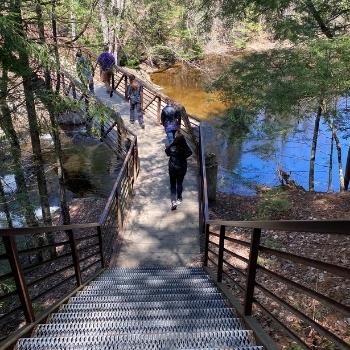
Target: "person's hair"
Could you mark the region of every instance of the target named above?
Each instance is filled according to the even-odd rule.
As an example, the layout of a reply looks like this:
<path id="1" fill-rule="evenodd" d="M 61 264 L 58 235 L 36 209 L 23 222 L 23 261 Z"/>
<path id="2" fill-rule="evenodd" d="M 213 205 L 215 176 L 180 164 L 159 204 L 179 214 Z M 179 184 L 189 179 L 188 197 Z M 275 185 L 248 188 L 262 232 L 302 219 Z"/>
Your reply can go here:
<path id="1" fill-rule="evenodd" d="M 129 80 L 132 81 L 136 79 L 135 75 L 131 74 L 130 76 L 129 74 Z"/>
<path id="2" fill-rule="evenodd" d="M 168 97 L 166 97 L 164 101 L 167 105 L 171 105 L 172 104 L 172 100 Z"/>
<path id="3" fill-rule="evenodd" d="M 180 146 L 184 146 L 186 144 L 186 140 L 183 134 L 178 130 L 177 130 L 175 134 L 175 136 L 174 140 L 172 144 L 175 145 Z"/>
<path id="4" fill-rule="evenodd" d="M 109 51 L 109 47 L 106 43 L 106 46 L 105 44 L 103 49 L 106 53 L 106 51 Z"/>
<path id="5" fill-rule="evenodd" d="M 82 53 L 80 49 L 76 52 L 76 57 L 81 57 L 82 55 Z"/>

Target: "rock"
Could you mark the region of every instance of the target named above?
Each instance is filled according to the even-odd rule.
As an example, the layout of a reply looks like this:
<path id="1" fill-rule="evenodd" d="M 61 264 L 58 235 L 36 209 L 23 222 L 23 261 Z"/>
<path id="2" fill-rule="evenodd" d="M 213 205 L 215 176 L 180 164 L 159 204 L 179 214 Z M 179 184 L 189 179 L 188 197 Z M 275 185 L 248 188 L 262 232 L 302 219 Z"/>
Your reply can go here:
<path id="1" fill-rule="evenodd" d="M 81 125 L 85 123 L 85 117 L 77 113 L 73 112 L 65 112 L 67 113 L 63 113 L 58 116 L 57 119 L 58 124 L 63 125 Z"/>

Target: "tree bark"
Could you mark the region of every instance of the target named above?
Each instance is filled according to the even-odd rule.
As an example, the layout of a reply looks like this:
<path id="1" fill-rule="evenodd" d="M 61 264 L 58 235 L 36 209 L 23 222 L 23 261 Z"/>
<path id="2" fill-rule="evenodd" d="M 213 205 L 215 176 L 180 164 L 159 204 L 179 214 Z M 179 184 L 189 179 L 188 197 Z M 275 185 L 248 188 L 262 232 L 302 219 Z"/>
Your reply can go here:
<path id="1" fill-rule="evenodd" d="M 13 224 L 11 216 L 9 207 L 7 202 L 5 193 L 1 179 L 0 177 L 0 199 L 1 203 L 0 203 L 3 209 L 3 211 L 5 214 L 7 222 L 9 228 L 13 228 Z"/>
<path id="2" fill-rule="evenodd" d="M 339 139 L 336 133 L 336 129 L 334 124 L 332 121 L 331 125 L 332 133 L 335 143 L 337 152 L 338 164 L 339 180 L 340 186 L 340 190 L 341 192 L 345 191 L 345 184 L 343 171 L 342 160 L 341 147 Z"/>
<path id="3" fill-rule="evenodd" d="M 59 53 L 58 46 L 57 32 L 56 7 L 56 0 L 51 0 L 51 20 L 52 30 L 54 45 L 54 53 L 56 65 L 56 72 L 57 70 L 56 79 L 56 86 L 55 91 L 59 93 L 61 82 L 61 77 L 60 70 L 61 70 Z"/>
<path id="4" fill-rule="evenodd" d="M 24 210 L 25 219 L 28 226 L 39 226 L 29 197 L 25 174 L 21 165 L 21 152 L 20 143 L 12 122 L 11 112 L 7 104 L 6 98 L 7 94 L 7 80 L 8 80 L 6 71 L 3 71 L 3 75 L 0 81 L 0 108 L 1 112 L 0 121 L 0 126 L 10 143 L 11 154 L 14 164 L 14 172 L 17 189 L 17 194 L 18 202 L 21 203 Z"/>
<path id="5" fill-rule="evenodd" d="M 65 177 L 63 165 L 62 154 L 62 148 L 59 136 L 59 130 L 55 111 L 52 102 L 53 98 L 57 97 L 58 89 L 56 84 L 56 93 L 52 92 L 51 81 L 51 76 L 49 71 L 45 69 L 45 83 L 46 91 L 39 91 L 39 97 L 48 110 L 51 126 L 51 130 L 57 162 L 58 175 L 59 187 L 59 192 L 61 213 L 63 220 L 63 224 L 70 224 L 70 216 L 69 207 L 66 194 L 65 185 Z M 44 29 L 44 24 L 42 20 L 38 20 L 42 17 L 42 12 L 40 2 L 37 5 L 38 28 L 40 35 L 40 40 L 45 45 L 46 41 Z M 56 62 L 59 62 L 57 42 L 57 35 L 55 41 L 55 48 Z M 57 30 L 53 28 L 53 34 L 56 35 L 57 34 Z M 56 25 L 55 21 L 53 25 Z"/>
<path id="6" fill-rule="evenodd" d="M 45 175 L 43 157 L 42 158 L 39 128 L 35 106 L 35 101 L 31 81 L 33 76 L 29 68 L 28 71 L 22 74 L 23 84 L 22 82 L 25 99 L 31 142 L 34 159 L 34 164 L 41 204 L 43 220 L 46 225 L 51 225 L 52 222 L 48 197 L 47 185 Z M 19 26 L 21 35 L 26 38 L 25 31 L 24 33 L 21 11 L 21 0 L 15 0 L 13 4 L 13 9 L 16 20 Z M 28 54 L 24 51 L 19 51 L 19 60 L 24 67 L 30 67 L 30 64 Z"/>
<path id="7" fill-rule="evenodd" d="M 319 12 L 316 8 L 312 0 L 306 0 L 306 4 L 312 16 L 313 16 L 317 23 L 320 28 L 321 31 L 327 38 L 332 39 L 334 35 L 333 34 L 331 30 L 326 24 L 326 23 L 322 17 L 321 16 Z"/>
<path id="8" fill-rule="evenodd" d="M 314 191 L 315 169 L 315 163 L 317 147 L 319 128 L 321 118 L 322 110 L 322 101 L 321 101 L 318 108 L 315 120 L 313 135 L 311 150 L 310 162 L 309 173 L 309 191 L 312 192 Z"/>
<path id="9" fill-rule="evenodd" d="M 332 184 L 333 160 L 333 148 L 334 139 L 333 134 L 332 132 L 331 143 L 331 147 L 329 161 L 329 166 L 328 181 L 327 192 L 332 192 Z"/>
<path id="10" fill-rule="evenodd" d="M 102 34 L 104 43 L 106 45 L 110 45 L 109 40 L 109 25 L 108 20 L 106 15 L 107 9 L 106 5 L 105 0 L 99 0 L 99 5 L 98 3 L 100 17 Z"/>

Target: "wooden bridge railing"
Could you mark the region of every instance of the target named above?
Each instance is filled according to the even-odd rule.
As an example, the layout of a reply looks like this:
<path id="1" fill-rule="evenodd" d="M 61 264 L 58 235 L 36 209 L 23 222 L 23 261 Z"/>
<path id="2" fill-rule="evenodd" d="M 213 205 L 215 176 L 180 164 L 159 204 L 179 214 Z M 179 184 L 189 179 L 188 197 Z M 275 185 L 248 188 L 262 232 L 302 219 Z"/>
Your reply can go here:
<path id="1" fill-rule="evenodd" d="M 142 100 L 141 102 L 144 113 L 149 116 L 160 122 L 161 111 L 166 106 L 166 100 L 168 100 L 178 108 L 181 113 L 182 131 L 195 148 L 197 149 L 198 145 L 198 129 L 200 122 L 200 120 L 194 116 L 187 113 L 184 107 L 159 91 L 153 85 L 138 78 L 136 79 L 142 87 Z M 114 73 L 112 77 L 112 84 L 113 92 L 124 98 L 127 96 L 127 88 L 130 81 L 130 77 L 131 73 L 125 68 L 118 66 L 114 66 Z M 83 49 L 84 53 L 89 57 L 91 61 L 97 61 L 97 55 L 88 49 Z M 95 74 L 95 79 L 99 79 L 99 74 Z"/>
<path id="2" fill-rule="evenodd" d="M 0 344 L 0 350 L 11 348 L 19 337 L 30 333 L 37 324 L 43 322 L 47 317 L 51 313 L 104 269 L 109 265 L 117 241 L 117 237 L 124 224 L 135 180 L 139 172 L 139 161 L 136 135 L 125 128 L 114 111 L 107 110 L 108 114 L 102 123 L 98 121 L 91 121 L 101 129 L 100 137 L 123 159 L 123 163 L 98 223 L 77 224 L 43 227 L 19 228 L 0 229 L 0 340 L 6 339 Z M 92 103 L 100 104 L 97 100 L 92 101 L 93 97 L 85 94 L 77 81 L 67 73 L 61 75 L 62 91 L 74 99 L 82 101 L 86 108 Z"/>
<path id="3" fill-rule="evenodd" d="M 166 105 L 166 100 L 170 101 L 180 110 L 181 114 L 182 130 L 190 141 L 196 148 L 198 145 L 198 129 L 200 122 L 196 117 L 188 114 L 183 106 L 172 100 L 167 96 L 161 93 L 150 84 L 146 82 L 136 79 L 139 81 L 142 87 L 142 108 L 145 113 L 155 119 L 160 123 L 161 111 Z M 115 67 L 115 72 L 113 76 L 112 83 L 113 90 L 121 96 L 126 97 L 129 78 L 131 74 L 127 70 L 120 67 Z"/>
<path id="4" fill-rule="evenodd" d="M 316 233 L 322 236 L 328 235 L 337 241 L 340 247 L 344 239 L 349 238 L 350 234 L 350 221 L 346 220 L 330 221 L 233 221 L 209 220 L 205 164 L 205 149 L 200 128 L 199 135 L 200 191 L 199 195 L 200 207 L 200 225 L 201 233 L 205 235 L 204 266 L 209 266 L 215 270 L 217 282 L 222 282 L 223 276 L 241 295 L 241 313 L 245 316 L 257 315 L 258 309 L 279 325 L 290 338 L 306 349 L 314 349 L 302 339 L 301 332 L 296 332 L 284 321 L 279 318 L 275 311 L 277 305 L 284 313 L 289 313 L 322 336 L 330 341 L 336 349 L 349 350 L 350 344 L 344 340 L 344 336 L 337 335 L 330 329 L 303 312 L 286 298 L 286 294 L 282 295 L 271 290 L 271 286 L 283 285 L 287 290 L 293 290 L 302 297 L 308 297 L 317 302 L 317 308 L 328 308 L 337 315 L 339 319 L 350 318 L 350 304 L 344 300 L 337 300 L 331 295 L 327 295 L 310 287 L 310 283 L 296 282 L 301 278 L 300 274 L 306 274 L 308 269 L 312 268 L 319 272 L 325 272 L 333 277 L 332 282 L 336 287 L 339 283 L 343 284 L 342 291 L 346 293 L 344 284 L 350 282 L 350 267 L 340 263 L 331 263 L 323 260 L 323 256 L 310 257 L 296 253 L 289 253 L 290 246 L 284 249 L 279 247 L 269 247 L 261 242 L 262 237 L 269 237 L 292 232 L 296 241 L 302 235 L 310 235 Z M 268 264 L 270 261 L 287 262 L 298 266 L 294 278 L 284 271 L 274 269 Z M 235 237 L 235 234 L 243 235 L 244 239 Z M 331 253 L 336 255 L 340 253 L 335 251 Z M 315 247 L 319 244 L 315 241 Z"/>

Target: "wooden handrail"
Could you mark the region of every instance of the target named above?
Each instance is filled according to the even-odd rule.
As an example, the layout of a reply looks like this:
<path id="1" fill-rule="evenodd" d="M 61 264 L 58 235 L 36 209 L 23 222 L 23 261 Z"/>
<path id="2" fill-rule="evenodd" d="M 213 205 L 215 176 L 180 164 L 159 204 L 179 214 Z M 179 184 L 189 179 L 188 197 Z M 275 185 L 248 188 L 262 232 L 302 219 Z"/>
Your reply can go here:
<path id="1" fill-rule="evenodd" d="M 216 225 L 221 226 L 222 225 L 231 227 L 252 228 L 258 228 L 266 230 L 290 231 L 303 232 L 317 233 L 324 234 L 350 234 L 350 220 L 289 220 L 267 221 L 236 221 L 214 220 L 208 220 L 208 224 L 216 226 Z"/>
<path id="2" fill-rule="evenodd" d="M 71 224 L 67 225 L 47 226 L 30 227 L 18 228 L 8 228 L 0 229 L 0 236 L 17 236 L 29 234 L 46 233 L 56 232 L 61 231 L 74 230 L 90 228 L 98 227 L 101 224 L 97 223 L 87 223 L 85 224 Z"/>

